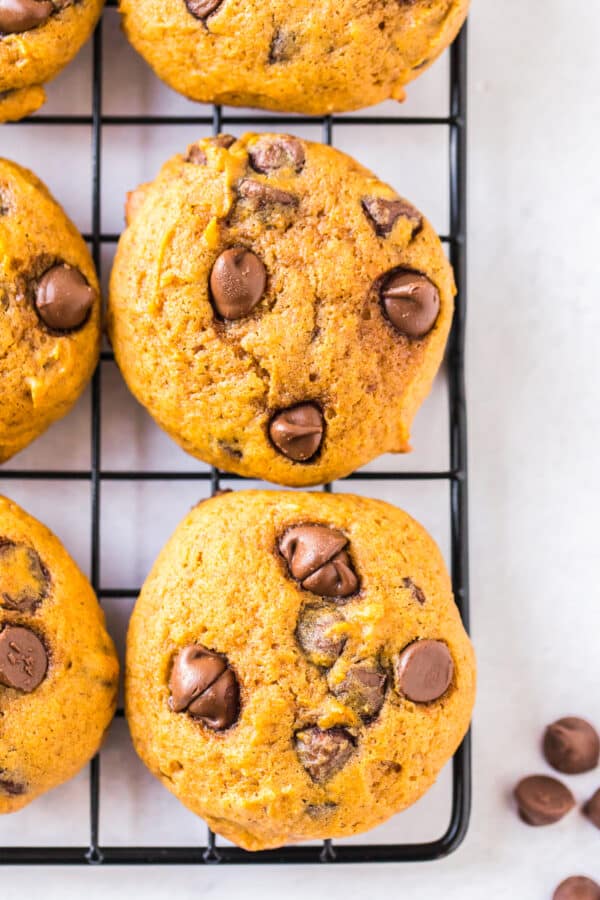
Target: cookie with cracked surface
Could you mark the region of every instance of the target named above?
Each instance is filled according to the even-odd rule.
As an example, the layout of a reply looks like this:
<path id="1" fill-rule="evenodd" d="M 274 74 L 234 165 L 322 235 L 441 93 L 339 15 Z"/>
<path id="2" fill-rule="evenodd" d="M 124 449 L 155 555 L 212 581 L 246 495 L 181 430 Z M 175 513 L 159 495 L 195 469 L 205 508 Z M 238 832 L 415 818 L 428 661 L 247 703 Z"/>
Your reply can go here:
<path id="1" fill-rule="evenodd" d="M 470 0 L 331 0 L 259 3 L 253 0 L 119 0 L 124 30 L 131 43 L 169 86 L 194 100 L 320 115 L 366 107 L 389 99 L 404 100 L 404 87 L 435 61 L 454 39 L 466 17 Z"/>
<path id="2" fill-rule="evenodd" d="M 127 644 L 126 711 L 135 748 L 149 769 L 186 805 L 220 834 L 247 849 L 256 850 L 312 839 L 347 836 L 376 826 L 420 798 L 458 746 L 468 726 L 475 693 L 475 664 L 472 648 L 453 601 L 449 577 L 438 549 L 425 530 L 405 513 L 381 501 L 348 495 L 240 490 L 204 502 L 189 513 L 160 554 L 142 590 L 131 619 Z M 329 568 L 340 556 L 356 581 L 353 593 L 346 593 L 347 574 L 334 593 Z"/>
<path id="3" fill-rule="evenodd" d="M 55 421 L 66 414 L 82 393 L 95 368 L 100 348 L 100 293 L 94 265 L 82 237 L 43 184 L 30 172 L 11 162 L 0 159 L 0 388 L 2 399 L 0 406 L 0 462 L 4 462 L 26 446 Z"/>
<path id="4" fill-rule="evenodd" d="M 51 80 L 74 58 L 91 34 L 100 16 L 105 0 L 0 0 L 0 122 L 17 121 L 36 111 L 46 100 L 44 85 Z"/>
<path id="5" fill-rule="evenodd" d="M 114 715 L 118 683 L 118 663 L 114 646 L 105 628 L 104 615 L 89 583 L 57 538 L 43 525 L 6 498 L 0 498 L 0 814 L 17 811 L 42 794 L 73 777 L 96 752 Z"/>
<path id="6" fill-rule="evenodd" d="M 108 327 L 118 363 L 131 391 L 159 423 L 185 450 L 222 469 L 291 486 L 304 486 L 335 480 L 384 452 L 406 452 L 412 420 L 440 365 L 452 319 L 454 287 L 453 274 L 436 233 L 420 212 L 353 160 L 338 150 L 287 135 L 247 135 L 237 140 L 229 136 L 201 140 L 165 164 L 156 180 L 130 195 L 127 207 L 129 225 L 120 241 L 111 280 Z"/>

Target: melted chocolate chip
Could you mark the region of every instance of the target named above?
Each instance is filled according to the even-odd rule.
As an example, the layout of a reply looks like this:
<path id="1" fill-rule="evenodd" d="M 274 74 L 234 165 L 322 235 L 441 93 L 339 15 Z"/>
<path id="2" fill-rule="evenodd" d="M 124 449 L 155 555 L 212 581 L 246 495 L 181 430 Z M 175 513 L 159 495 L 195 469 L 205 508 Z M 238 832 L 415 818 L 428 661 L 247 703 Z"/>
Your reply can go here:
<path id="1" fill-rule="evenodd" d="M 40 319 L 49 327 L 58 331 L 72 331 L 83 325 L 87 319 L 93 305 L 99 297 L 97 291 L 89 285 L 80 271 L 67 265 L 57 265 L 46 272 L 40 280 L 37 287 L 35 305 Z"/>
<path id="2" fill-rule="evenodd" d="M 24 627 L 6 625 L 0 633 L 0 683 L 7 687 L 30 693 L 38 687 L 46 675 L 48 664 L 48 657 L 44 646 L 35 633 Z"/>
<path id="3" fill-rule="evenodd" d="M 583 812 L 596 828 L 600 829 L 600 787 L 586 803 L 583 808 Z"/>
<path id="4" fill-rule="evenodd" d="M 307 462 L 318 452 L 322 442 L 324 430 L 324 420 L 320 409 L 313 403 L 303 403 L 283 410 L 275 414 L 271 420 L 269 427 L 269 433 L 272 443 L 282 454 L 296 462 Z"/>
<path id="5" fill-rule="evenodd" d="M 452 657 L 446 643 L 434 640 L 418 640 L 407 646 L 398 657 L 395 666 L 396 689 L 403 696 L 416 703 L 428 703 L 439 699 L 449 688 L 453 678 L 454 668 Z"/>
<path id="6" fill-rule="evenodd" d="M 207 157 L 205 151 L 197 144 L 192 144 L 188 149 L 184 159 L 187 162 L 197 165 L 207 165 Z M 210 142 L 216 146 L 227 150 L 237 140 L 234 136 L 227 134 L 220 134 L 210 139 Z"/>
<path id="7" fill-rule="evenodd" d="M 296 634 L 297 640 L 310 662 L 321 667 L 328 668 L 332 666 L 343 651 L 346 637 L 338 632 L 337 628 L 343 620 L 339 612 L 327 609 L 306 607 L 303 611 L 297 625 Z"/>
<path id="8" fill-rule="evenodd" d="M 570 790 L 559 781 L 551 777 L 540 775 L 534 775 L 523 779 L 516 787 L 514 793 L 521 819 L 527 824 L 538 827 L 556 823 L 566 815 L 575 805 L 575 800 Z"/>
<path id="9" fill-rule="evenodd" d="M 23 796 L 27 791 L 27 786 L 24 784 L 11 778 L 7 778 L 5 771 L 0 769 L 0 793 L 4 793 L 10 796 Z"/>
<path id="10" fill-rule="evenodd" d="M 385 699 L 386 676 L 375 660 L 366 660 L 356 663 L 349 668 L 342 682 L 336 683 L 331 673 L 328 681 L 331 692 L 344 704 L 365 720 L 373 719 L 379 712 Z"/>
<path id="11" fill-rule="evenodd" d="M 600 758 L 600 739 L 595 729 L 585 720 L 575 717 L 565 717 L 548 726 L 544 735 L 543 744 L 543 752 L 548 763 L 558 771 L 567 774 L 579 774 L 589 771 L 597 766 Z"/>
<path id="12" fill-rule="evenodd" d="M 420 605 L 424 605 L 426 601 L 426 597 L 422 589 L 418 586 L 415 583 L 411 578 L 405 577 L 403 580 L 403 586 L 411 591 L 414 600 L 420 604 Z"/>
<path id="13" fill-rule="evenodd" d="M 249 315 L 261 299 L 265 291 L 267 278 L 265 266 L 256 254 L 244 248 L 238 247 L 226 250 L 217 259 L 210 274 L 210 287 L 213 303 L 219 315 L 228 320 L 236 320 Z"/>
<path id="14" fill-rule="evenodd" d="M 15 543 L 6 539 L 0 539 L 0 606 L 5 608 L 22 612 L 32 613 L 48 594 L 50 583 L 49 574 L 36 551 L 23 543 Z"/>
<path id="15" fill-rule="evenodd" d="M 249 158 L 251 166 L 257 171 L 266 174 L 284 167 L 292 167 L 297 174 L 303 169 L 305 162 L 305 153 L 303 145 L 298 139 L 285 135 L 274 137 L 263 137 L 258 139 L 249 150 Z"/>
<path id="16" fill-rule="evenodd" d="M 199 644 L 192 644 L 180 651 L 174 661 L 169 682 L 171 708 L 176 712 L 186 711 L 191 717 L 199 719 L 213 730 L 224 730 L 234 724 L 239 714 L 239 689 L 236 677 L 225 657 L 211 651 Z"/>
<path id="17" fill-rule="evenodd" d="M 47 0 L 0 0 L 0 34 L 12 34 L 23 33 L 44 24 L 50 17 L 54 10 L 52 3 Z"/>
<path id="18" fill-rule="evenodd" d="M 406 270 L 397 270 L 384 279 L 380 292 L 381 301 L 387 318 L 399 332 L 412 339 L 421 338 L 428 334 L 435 324 L 440 310 L 440 297 L 437 288 L 422 274 Z"/>
<path id="19" fill-rule="evenodd" d="M 246 178 L 239 182 L 237 190 L 240 197 L 249 202 L 257 209 L 265 206 L 278 204 L 285 206 L 298 206 L 298 198 L 294 195 L 288 192 L 254 180 Z"/>
<path id="20" fill-rule="evenodd" d="M 281 28 L 277 28 L 274 33 L 270 45 L 268 57 L 268 63 L 273 64 L 285 62 L 289 61 L 296 54 L 296 37 L 295 33 Z"/>
<path id="21" fill-rule="evenodd" d="M 322 730 L 315 726 L 299 732 L 295 735 L 296 749 L 299 760 L 310 776 L 312 780 L 318 783 L 324 783 L 333 777 L 346 763 L 354 751 L 354 745 L 350 736 L 343 728 L 334 728 L 326 730 Z"/>
<path id="22" fill-rule="evenodd" d="M 332 597 L 346 597 L 358 591 L 358 580 L 346 548 L 348 540 L 340 530 L 319 525 L 301 525 L 290 528 L 283 536 L 279 544 L 279 551 L 286 561 L 291 575 L 298 581 L 304 589 L 323 596 Z"/>
<path id="23" fill-rule="evenodd" d="M 553 900 L 600 900 L 600 885 L 588 878 L 583 876 L 573 876 L 562 882 L 557 888 L 553 895 Z"/>
<path id="24" fill-rule="evenodd" d="M 402 217 L 408 220 L 415 226 L 415 230 L 420 229 L 422 225 L 422 216 L 413 206 L 403 199 L 388 200 L 381 198 L 368 197 L 362 200 L 362 206 L 365 213 L 376 234 L 384 237 L 390 234 L 398 218 Z"/>
<path id="25" fill-rule="evenodd" d="M 223 0 L 185 0 L 186 6 L 191 15 L 198 19 L 202 20 L 207 18 L 216 11 L 218 7 L 222 4 Z"/>

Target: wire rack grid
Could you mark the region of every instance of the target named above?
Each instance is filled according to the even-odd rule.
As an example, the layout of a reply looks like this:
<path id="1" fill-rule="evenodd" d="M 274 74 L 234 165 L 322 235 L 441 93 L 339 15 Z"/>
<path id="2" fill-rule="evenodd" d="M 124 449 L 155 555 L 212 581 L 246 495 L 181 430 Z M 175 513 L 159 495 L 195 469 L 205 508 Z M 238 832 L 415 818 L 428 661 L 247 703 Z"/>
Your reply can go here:
<path id="1" fill-rule="evenodd" d="M 271 126 L 275 129 L 320 125 L 323 143 L 333 144 L 334 128 L 353 125 L 375 128 L 379 126 L 445 126 L 449 131 L 449 234 L 440 236 L 449 249 L 458 288 L 456 311 L 447 354 L 449 418 L 449 466 L 448 470 L 356 472 L 344 481 L 443 481 L 449 484 L 451 569 L 454 594 L 465 625 L 469 628 L 467 440 L 464 372 L 466 311 L 467 73 L 467 29 L 465 25 L 450 51 L 450 86 L 447 115 L 399 117 L 357 115 L 316 117 L 289 115 L 264 115 L 252 112 L 232 113 L 213 106 L 210 116 L 103 115 L 102 94 L 102 20 L 93 37 L 92 115 L 37 115 L 20 125 L 90 126 L 91 130 L 92 176 L 92 232 L 86 235 L 97 267 L 100 271 L 102 246 L 117 243 L 119 235 L 101 231 L 102 148 L 104 127 L 142 125 L 155 127 L 179 125 L 210 126 L 216 135 L 227 126 Z M 430 842 L 338 845 L 327 839 L 317 846 L 301 845 L 251 854 L 233 846 L 218 846 L 210 829 L 205 846 L 103 846 L 100 841 L 100 797 L 101 753 L 91 762 L 89 785 L 89 838 L 82 846 L 64 847 L 0 847 L 0 865 L 123 864 L 262 864 L 401 862 L 434 861 L 451 853 L 460 845 L 468 828 L 471 798 L 471 746 L 469 733 L 452 760 L 452 798 L 450 820 L 442 836 Z M 219 489 L 220 479 L 243 481 L 237 476 L 217 471 L 154 471 L 102 469 L 101 452 L 101 367 L 113 363 L 113 353 L 105 351 L 92 381 L 91 466 L 84 470 L 0 468 L 0 480 L 77 480 L 89 483 L 90 495 L 91 582 L 100 599 L 136 597 L 138 592 L 128 588 L 102 588 L 100 571 L 101 495 L 103 482 L 178 481 L 209 480 L 212 493 Z"/>

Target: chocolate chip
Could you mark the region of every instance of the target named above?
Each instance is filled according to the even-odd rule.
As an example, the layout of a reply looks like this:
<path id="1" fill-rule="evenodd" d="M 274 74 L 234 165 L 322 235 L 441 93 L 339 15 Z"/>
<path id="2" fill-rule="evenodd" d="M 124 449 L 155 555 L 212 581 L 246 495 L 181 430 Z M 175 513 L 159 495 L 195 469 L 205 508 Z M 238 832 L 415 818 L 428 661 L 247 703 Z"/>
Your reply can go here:
<path id="1" fill-rule="evenodd" d="M 358 580 L 346 548 L 348 540 L 340 530 L 320 525 L 301 525 L 292 527 L 284 534 L 279 543 L 279 551 L 286 561 L 291 575 L 298 580 L 304 589 L 323 596 L 332 597 L 346 597 L 358 591 Z"/>
<path id="2" fill-rule="evenodd" d="M 600 830 L 600 787 L 586 803 L 583 808 L 583 812 L 592 823 Z"/>
<path id="3" fill-rule="evenodd" d="M 600 900 L 600 885 L 588 878 L 583 876 L 573 876 L 562 882 L 557 888 L 553 895 L 553 900 Z"/>
<path id="4" fill-rule="evenodd" d="M 322 608 L 315 608 L 307 607 L 303 611 L 297 625 L 296 636 L 299 644 L 310 661 L 315 665 L 327 668 L 331 667 L 342 653 L 346 639 L 345 635 L 338 633 L 337 628 L 343 620 L 339 612 Z"/>
<path id="5" fill-rule="evenodd" d="M 38 283 L 35 303 L 37 311 L 42 321 L 50 328 L 60 331 L 71 331 L 83 325 L 98 297 L 97 291 L 89 285 L 80 271 L 64 264 L 53 267 L 44 274 Z"/>
<path id="6" fill-rule="evenodd" d="M 295 737 L 297 754 L 302 765 L 306 769 L 312 780 L 318 783 L 324 783 L 334 776 L 346 763 L 354 751 L 354 745 L 350 736 L 343 728 L 335 728 L 323 730 L 315 726 L 298 732 Z"/>
<path id="7" fill-rule="evenodd" d="M 193 144 L 188 149 L 183 161 L 196 165 L 200 165 L 202 166 L 207 164 L 207 157 L 205 152 L 198 144 Z"/>
<path id="8" fill-rule="evenodd" d="M 349 668 L 342 682 L 336 683 L 331 672 L 328 679 L 329 687 L 334 696 L 363 719 L 371 719 L 378 714 L 384 702 L 387 678 L 375 660 L 366 660 L 356 663 Z"/>
<path id="9" fill-rule="evenodd" d="M 249 150 L 249 158 L 252 168 L 259 172 L 267 174 L 275 170 L 285 167 L 291 167 L 298 173 L 303 169 L 305 162 L 305 153 L 303 145 L 298 139 L 285 135 L 274 137 L 263 137 L 258 139 Z"/>
<path id="10" fill-rule="evenodd" d="M 523 779 L 516 787 L 514 793 L 521 819 L 526 823 L 532 826 L 543 826 L 556 823 L 566 815 L 575 805 L 575 800 L 570 790 L 559 781 L 551 777 L 540 775 L 534 775 Z"/>
<path id="11" fill-rule="evenodd" d="M 21 796 L 25 794 L 27 790 L 27 786 L 24 784 L 13 779 L 5 777 L 5 770 L 0 770 L 0 791 L 10 796 Z"/>
<path id="12" fill-rule="evenodd" d="M 11 211 L 12 203 L 10 195 L 8 189 L 1 185 L 0 186 L 0 217 L 8 215 Z M 0 93 L 0 100 L 2 96 Z"/>
<path id="13" fill-rule="evenodd" d="M 403 586 L 407 589 L 411 591 L 414 600 L 420 604 L 420 605 L 424 605 L 426 601 L 426 597 L 423 591 L 420 587 L 416 585 L 412 579 L 406 576 L 403 580 Z"/>
<path id="14" fill-rule="evenodd" d="M 416 703 L 428 703 L 437 700 L 447 691 L 452 681 L 454 670 L 453 660 L 446 644 L 436 640 L 418 640 L 407 646 L 400 654 L 395 665 L 396 688 L 401 695 Z"/>
<path id="15" fill-rule="evenodd" d="M 36 551 L 23 543 L 17 543 L 4 539 L 0 539 L 0 606 L 5 608 L 22 612 L 32 613 L 48 594 L 50 583 L 49 574 Z"/>
<path id="16" fill-rule="evenodd" d="M 277 27 L 274 33 L 270 45 L 268 57 L 268 63 L 271 64 L 286 62 L 290 60 L 296 52 L 296 36 L 294 32 L 288 31 Z"/>
<path id="17" fill-rule="evenodd" d="M 422 225 L 422 216 L 413 206 L 403 199 L 388 200 L 381 198 L 368 197 L 362 200 L 362 208 L 378 236 L 386 236 L 390 234 L 398 218 L 403 217 L 412 223 L 416 229 L 420 229 Z"/>
<path id="18" fill-rule="evenodd" d="M 11 34 L 22 33 L 44 24 L 52 14 L 54 10 L 52 3 L 47 0 L 0 0 L 0 34 Z"/>
<path id="19" fill-rule="evenodd" d="M 47 670 L 48 660 L 45 648 L 41 641 L 34 632 L 24 627 L 6 625 L 0 633 L 0 684 L 28 693 L 34 691 L 44 679 Z"/>
<path id="20" fill-rule="evenodd" d="M 236 320 L 249 315 L 262 298 L 266 287 L 266 270 L 263 263 L 255 253 L 241 247 L 227 249 L 217 259 L 210 274 L 210 286 L 213 303 L 218 313 L 227 320 Z"/>
<path id="21" fill-rule="evenodd" d="M 306 808 L 306 814 L 312 819 L 322 819 L 332 814 L 337 807 L 337 803 L 328 801 L 320 804 L 309 804 Z"/>
<path id="22" fill-rule="evenodd" d="M 170 705 L 174 712 L 186 711 L 193 718 L 197 718 L 214 730 L 224 730 L 234 724 L 239 714 L 239 689 L 236 677 L 225 657 L 211 651 L 199 644 L 192 644 L 181 650 L 174 661 L 169 682 L 170 695 Z"/>
<path id="23" fill-rule="evenodd" d="M 558 771 L 567 774 L 579 774 L 589 771 L 597 766 L 600 756 L 600 739 L 595 729 L 585 720 L 575 717 L 565 717 L 548 726 L 544 735 L 543 744 L 543 752 L 548 763 Z"/>
<path id="24" fill-rule="evenodd" d="M 215 145 L 224 149 L 227 149 L 233 145 L 236 141 L 236 137 L 232 135 L 225 133 L 221 133 L 210 140 L 215 144 Z"/>
<path id="25" fill-rule="evenodd" d="M 185 3 L 188 10 L 195 18 L 203 20 L 216 11 L 223 1 L 224 0 L 185 0 Z"/>
<path id="26" fill-rule="evenodd" d="M 324 422 L 322 413 L 314 403 L 303 403 L 283 410 L 274 415 L 269 426 L 269 434 L 272 442 L 281 453 L 294 461 L 303 462 L 310 460 L 317 452 L 321 446 L 324 430 Z"/>
<path id="27" fill-rule="evenodd" d="M 440 297 L 437 289 L 428 278 L 417 272 L 405 270 L 396 270 L 384 279 L 380 292 L 381 301 L 386 315 L 394 327 L 401 333 L 412 339 L 423 338 L 433 327 L 438 317 L 440 306 Z"/>
<path id="28" fill-rule="evenodd" d="M 298 198 L 294 195 L 290 193 L 260 182 L 255 181 L 251 179 L 242 179 L 238 185 L 238 195 L 245 200 L 250 201 L 255 208 L 265 207 L 264 206 L 277 204 L 287 206 L 298 206 Z"/>

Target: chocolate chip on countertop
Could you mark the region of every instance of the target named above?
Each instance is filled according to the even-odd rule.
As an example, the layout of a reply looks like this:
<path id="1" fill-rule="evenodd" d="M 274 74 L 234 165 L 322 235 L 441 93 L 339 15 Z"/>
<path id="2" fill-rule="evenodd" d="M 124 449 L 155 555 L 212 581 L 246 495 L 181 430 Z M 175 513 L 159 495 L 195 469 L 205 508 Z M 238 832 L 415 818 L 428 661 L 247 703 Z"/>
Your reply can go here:
<path id="1" fill-rule="evenodd" d="M 48 593 L 50 585 L 50 577 L 37 552 L 25 544 L 0 538 L 0 606 L 12 610 L 31 613 L 44 600 Z"/>
<path id="2" fill-rule="evenodd" d="M 553 895 L 553 900 L 600 900 L 600 885 L 589 878 L 582 876 L 573 876 L 562 882 L 557 888 Z"/>
<path id="3" fill-rule="evenodd" d="M 346 639 L 345 635 L 338 633 L 335 628 L 344 620 L 338 611 L 321 608 L 306 607 L 303 611 L 299 619 L 296 630 L 296 636 L 299 644 L 310 661 L 316 665 L 327 668 L 331 667 L 342 653 Z"/>
<path id="4" fill-rule="evenodd" d="M 240 181 L 237 188 L 238 194 L 241 198 L 250 202 L 256 208 L 277 204 L 285 206 L 298 206 L 298 197 L 288 192 L 251 179 L 245 178 Z"/>
<path id="5" fill-rule="evenodd" d="M 186 712 L 193 718 L 199 719 L 214 730 L 224 730 L 234 724 L 239 714 L 239 689 L 236 677 L 225 657 L 211 651 L 199 644 L 192 644 L 180 651 L 175 659 L 169 680 L 170 698 L 170 705 L 174 712 Z"/>
<path id="6" fill-rule="evenodd" d="M 191 15 L 198 19 L 204 19 L 216 11 L 223 1 L 224 0 L 184 0 L 187 8 Z"/>
<path id="7" fill-rule="evenodd" d="M 375 660 L 365 660 L 352 665 L 341 682 L 336 683 L 331 672 L 328 680 L 329 688 L 336 698 L 351 709 L 363 719 L 371 719 L 379 713 L 385 699 L 386 676 Z"/>
<path id="8" fill-rule="evenodd" d="M 556 823 L 564 817 L 575 805 L 575 800 L 570 790 L 557 779 L 542 775 L 536 775 L 527 777 L 519 782 L 514 791 L 520 817 L 527 824 L 533 826 L 544 826 Z"/>
<path id="9" fill-rule="evenodd" d="M 408 220 L 418 229 L 422 224 L 422 216 L 412 205 L 403 199 L 388 200 L 381 198 L 369 197 L 362 200 L 362 208 L 378 236 L 386 236 L 390 234 L 398 218 L 402 217 Z"/>
<path id="10" fill-rule="evenodd" d="M 409 577 L 405 577 L 403 580 L 403 585 L 406 589 L 410 590 L 413 596 L 414 600 L 420 604 L 420 605 L 424 605 L 426 601 L 426 597 L 422 589 Z"/>
<path id="11" fill-rule="evenodd" d="M 318 783 L 324 783 L 334 776 L 346 763 L 354 751 L 354 745 L 348 733 L 342 728 L 338 727 L 326 730 L 322 730 L 315 726 L 306 729 L 297 733 L 295 737 L 297 754 L 302 765 L 306 769 L 312 780 Z"/>
<path id="12" fill-rule="evenodd" d="M 587 818 L 600 830 L 600 787 L 585 804 L 583 808 L 583 811 Z"/>
<path id="13" fill-rule="evenodd" d="M 422 338 L 434 327 L 440 308 L 440 296 L 437 289 L 428 278 L 417 272 L 405 270 L 397 270 L 384 279 L 380 291 L 381 301 L 386 315 L 394 327 L 401 333 L 412 339 Z"/>
<path id="14" fill-rule="evenodd" d="M 570 774 L 579 774 L 589 771 L 597 766 L 600 758 L 600 739 L 595 729 L 585 720 L 575 717 L 565 717 L 548 726 L 544 735 L 543 744 L 543 752 L 548 763 L 561 773 Z"/>
<path id="15" fill-rule="evenodd" d="M 55 266 L 46 272 L 40 280 L 37 287 L 35 304 L 39 317 L 50 328 L 60 331 L 71 331 L 84 324 L 94 303 L 98 298 L 98 292 L 89 285 L 81 272 L 75 268 L 65 264 Z"/>
<path id="16" fill-rule="evenodd" d="M 52 14 L 54 10 L 53 4 L 47 0 L 0 0 L 0 34 L 14 34 L 26 32 L 45 23 Z"/>
<path id="17" fill-rule="evenodd" d="M 296 462 L 305 462 L 311 459 L 317 452 L 321 445 L 324 431 L 324 422 L 321 410 L 313 403 L 308 402 L 296 405 L 287 409 L 282 410 L 274 415 L 269 426 L 269 434 L 272 442 L 282 454 Z"/>
<path id="18" fill-rule="evenodd" d="M 454 668 L 452 657 L 446 644 L 436 640 L 417 640 L 406 647 L 400 654 L 395 663 L 395 680 L 397 692 L 416 703 L 428 703 L 439 699 L 449 688 L 453 678 Z"/>
<path id="19" fill-rule="evenodd" d="M 267 174 L 275 170 L 285 167 L 292 167 L 298 174 L 305 165 L 305 150 L 300 140 L 287 135 L 282 135 L 275 137 L 263 137 L 258 139 L 249 150 L 249 158 L 252 168 L 259 172 Z"/>
<path id="20" fill-rule="evenodd" d="M 265 266 L 256 254 L 242 247 L 226 249 L 217 259 L 210 274 L 210 287 L 212 299 L 217 312 L 226 320 L 236 320 L 249 315 L 261 299 L 265 291 L 267 276 Z"/>
<path id="21" fill-rule="evenodd" d="M 0 633 L 0 684 L 28 693 L 34 691 L 42 682 L 47 672 L 48 660 L 46 649 L 36 634 L 26 627 L 6 625 Z"/>
<path id="22" fill-rule="evenodd" d="M 320 525 L 299 525 L 288 529 L 279 542 L 279 550 L 286 561 L 291 575 L 298 580 L 304 589 L 316 594 L 329 597 L 346 597 L 356 592 L 358 588 L 358 580 L 346 548 L 348 540 L 342 532 L 336 529 Z"/>

